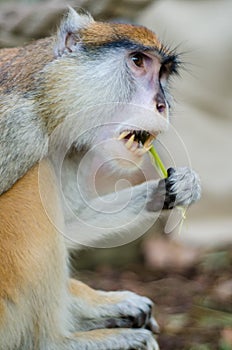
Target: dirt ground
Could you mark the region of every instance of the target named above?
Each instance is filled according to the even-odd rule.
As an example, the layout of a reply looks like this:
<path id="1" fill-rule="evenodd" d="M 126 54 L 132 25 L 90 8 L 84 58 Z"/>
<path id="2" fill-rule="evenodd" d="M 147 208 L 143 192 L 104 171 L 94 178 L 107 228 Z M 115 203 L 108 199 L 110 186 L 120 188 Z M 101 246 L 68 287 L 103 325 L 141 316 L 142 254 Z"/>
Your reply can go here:
<path id="1" fill-rule="evenodd" d="M 174 263 L 168 269 L 161 266 L 147 266 L 143 258 L 138 262 L 134 262 L 123 267 L 119 267 L 103 261 L 90 270 L 84 268 L 77 274 L 80 279 L 95 288 L 106 290 L 121 290 L 128 289 L 151 298 L 155 304 L 155 315 L 160 327 L 160 333 L 157 338 L 160 345 L 160 349 L 171 350 L 228 350 L 232 348 L 232 246 L 206 252 L 193 261 L 191 265 L 179 267 Z M 93 251 L 87 254 L 95 255 Z"/>

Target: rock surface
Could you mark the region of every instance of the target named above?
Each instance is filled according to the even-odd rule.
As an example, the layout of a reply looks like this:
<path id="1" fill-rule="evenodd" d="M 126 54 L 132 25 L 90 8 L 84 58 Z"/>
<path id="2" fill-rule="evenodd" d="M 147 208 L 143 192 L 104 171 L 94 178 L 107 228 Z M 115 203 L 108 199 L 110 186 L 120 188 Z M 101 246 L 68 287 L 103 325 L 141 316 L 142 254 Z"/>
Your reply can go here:
<path id="1" fill-rule="evenodd" d="M 120 0 L 116 1 L 112 0 L 100 0 L 96 1 L 90 0 L 48 0 L 46 1 L 36 1 L 32 2 L 20 1 L 8 2 L 6 1 L 0 2 L 0 47 L 10 47 L 19 46 L 30 40 L 48 36 L 55 31 L 62 16 L 68 5 L 77 9 L 82 8 L 88 11 L 93 15 L 95 19 L 101 20 L 112 19 L 128 20 L 133 21 L 140 11 L 145 8 L 148 4 L 152 3 L 152 0 Z"/>

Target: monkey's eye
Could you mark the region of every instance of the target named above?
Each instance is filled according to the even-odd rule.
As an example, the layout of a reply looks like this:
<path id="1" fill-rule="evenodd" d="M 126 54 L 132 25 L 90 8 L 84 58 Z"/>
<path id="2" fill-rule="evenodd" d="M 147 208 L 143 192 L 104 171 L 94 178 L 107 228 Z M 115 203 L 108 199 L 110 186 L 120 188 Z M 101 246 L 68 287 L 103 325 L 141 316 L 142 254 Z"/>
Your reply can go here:
<path id="1" fill-rule="evenodd" d="M 131 55 L 131 59 L 136 66 L 140 68 L 144 67 L 144 55 L 141 53 L 135 53 Z"/>

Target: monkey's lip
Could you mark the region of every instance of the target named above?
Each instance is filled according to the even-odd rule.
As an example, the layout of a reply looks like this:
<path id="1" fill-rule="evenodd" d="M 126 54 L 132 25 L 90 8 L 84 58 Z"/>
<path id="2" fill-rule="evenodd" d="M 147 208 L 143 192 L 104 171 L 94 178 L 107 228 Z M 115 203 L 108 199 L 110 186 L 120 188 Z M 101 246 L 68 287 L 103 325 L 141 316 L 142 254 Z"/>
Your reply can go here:
<path id="1" fill-rule="evenodd" d="M 138 156 L 142 156 L 149 151 L 152 146 L 152 143 L 159 133 L 159 132 L 152 134 L 149 132 L 145 130 L 123 130 L 117 138 L 117 140 L 124 142 L 125 147 L 136 155 Z"/>

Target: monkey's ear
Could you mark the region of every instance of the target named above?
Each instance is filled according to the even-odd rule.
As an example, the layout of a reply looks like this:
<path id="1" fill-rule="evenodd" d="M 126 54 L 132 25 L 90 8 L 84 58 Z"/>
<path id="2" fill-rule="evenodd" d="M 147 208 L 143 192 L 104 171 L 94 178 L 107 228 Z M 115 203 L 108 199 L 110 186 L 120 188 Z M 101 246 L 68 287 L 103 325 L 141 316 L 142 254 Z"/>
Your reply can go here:
<path id="1" fill-rule="evenodd" d="M 57 39 L 54 51 L 56 57 L 62 56 L 65 53 L 69 52 L 73 52 L 77 49 L 76 46 L 78 42 L 78 31 L 85 28 L 90 24 L 94 22 L 94 20 L 90 14 L 87 13 L 79 14 L 72 8 L 70 6 L 66 15 L 61 23 L 57 33 Z"/>

